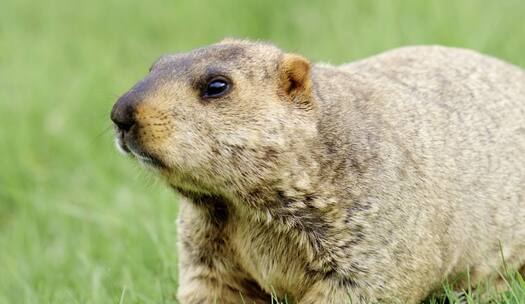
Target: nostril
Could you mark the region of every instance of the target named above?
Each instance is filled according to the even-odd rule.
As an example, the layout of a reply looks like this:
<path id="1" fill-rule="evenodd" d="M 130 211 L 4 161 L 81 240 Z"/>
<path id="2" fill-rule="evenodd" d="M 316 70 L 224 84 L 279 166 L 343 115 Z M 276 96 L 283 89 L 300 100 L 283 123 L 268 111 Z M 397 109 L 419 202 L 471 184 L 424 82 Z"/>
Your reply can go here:
<path id="1" fill-rule="evenodd" d="M 124 99 L 119 99 L 112 109 L 111 115 L 111 119 L 115 124 L 121 131 L 128 132 L 132 128 L 135 123 L 134 114 L 134 108 L 133 104 L 128 102 Z"/>
<path id="2" fill-rule="evenodd" d="M 114 122 L 118 128 L 119 129 L 122 131 L 127 132 L 132 128 L 135 123 L 133 122 L 135 121 L 130 121 L 120 122 L 114 121 Z"/>

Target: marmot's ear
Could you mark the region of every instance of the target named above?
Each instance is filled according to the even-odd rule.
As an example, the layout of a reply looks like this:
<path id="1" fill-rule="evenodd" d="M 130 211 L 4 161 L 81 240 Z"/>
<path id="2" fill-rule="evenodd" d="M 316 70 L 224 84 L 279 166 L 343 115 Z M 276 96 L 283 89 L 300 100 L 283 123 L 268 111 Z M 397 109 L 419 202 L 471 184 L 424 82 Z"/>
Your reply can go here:
<path id="1" fill-rule="evenodd" d="M 307 59 L 299 55 L 287 53 L 283 57 L 279 67 L 280 79 L 280 84 L 282 91 L 282 93 L 289 97 L 292 101 L 304 104 L 305 105 L 311 103 L 311 98 L 312 82 L 310 78 L 310 64 Z"/>

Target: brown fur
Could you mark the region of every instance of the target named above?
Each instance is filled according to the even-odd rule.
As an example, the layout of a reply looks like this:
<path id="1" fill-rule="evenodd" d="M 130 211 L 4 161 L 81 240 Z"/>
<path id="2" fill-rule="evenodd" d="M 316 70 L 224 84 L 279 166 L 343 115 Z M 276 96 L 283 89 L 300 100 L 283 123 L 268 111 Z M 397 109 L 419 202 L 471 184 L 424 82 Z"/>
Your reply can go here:
<path id="1" fill-rule="evenodd" d="M 344 66 L 311 65 L 300 55 L 287 54 L 270 44 L 227 39 L 221 43 L 190 52 L 162 57 L 154 65 L 148 75 L 122 98 L 133 99 L 135 124 L 122 140 L 131 151 L 163 176 L 183 196 L 179 218 L 180 280 L 178 299 L 183 303 L 241 303 L 241 298 L 247 303 L 269 303 L 271 293 L 302 303 L 358 303 L 381 302 L 417 303 L 439 288 L 442 282 L 470 269 L 472 283 L 496 276 L 501 267 L 500 243 L 506 263 L 517 270 L 525 265 L 525 71 L 501 61 L 467 50 L 435 46 L 402 48 Z M 208 76 L 221 74 L 232 80 L 231 91 L 221 98 L 207 99 L 200 94 Z M 114 112 L 122 111 L 125 101 L 115 104 Z"/>

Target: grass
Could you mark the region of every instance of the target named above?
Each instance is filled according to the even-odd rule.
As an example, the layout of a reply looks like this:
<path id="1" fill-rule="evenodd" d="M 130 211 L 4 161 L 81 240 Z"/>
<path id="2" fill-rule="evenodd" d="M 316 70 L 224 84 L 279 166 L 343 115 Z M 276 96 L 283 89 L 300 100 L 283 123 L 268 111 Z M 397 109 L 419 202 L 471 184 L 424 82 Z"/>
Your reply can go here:
<path id="1" fill-rule="evenodd" d="M 236 0 L 203 1 L 133 0 L 94 0 L 88 1 L 66 0 L 1 0 L 0 9 L 0 303 L 174 303 L 177 281 L 175 238 L 177 203 L 172 193 L 143 173 L 137 166 L 114 151 L 108 115 L 114 100 L 145 74 L 150 64 L 162 53 L 182 51 L 214 42 L 225 36 L 235 36 L 269 40 L 288 50 L 299 52 L 314 60 L 342 63 L 402 45 L 435 43 L 473 48 L 525 67 L 525 29 L 523 25 L 525 2 L 518 0 L 492 1 L 487 0 L 391 1 L 258 1 Z M 501 294 L 501 303 L 524 303 L 525 284 L 516 278 L 510 293 Z"/>
<path id="2" fill-rule="evenodd" d="M 504 279 L 504 285 L 507 290 L 505 291 L 495 292 L 493 282 L 489 281 L 483 282 L 474 287 L 477 288 L 470 288 L 461 292 L 454 291 L 450 282 L 445 282 L 443 285 L 443 290 L 429 297 L 425 303 L 426 304 L 462 303 L 468 304 L 483 303 L 510 304 L 520 304 L 525 303 L 525 283 L 524 279 L 520 274 L 510 270 L 506 270 L 501 274 Z M 468 282 L 470 282 L 467 274 L 466 274 Z"/>

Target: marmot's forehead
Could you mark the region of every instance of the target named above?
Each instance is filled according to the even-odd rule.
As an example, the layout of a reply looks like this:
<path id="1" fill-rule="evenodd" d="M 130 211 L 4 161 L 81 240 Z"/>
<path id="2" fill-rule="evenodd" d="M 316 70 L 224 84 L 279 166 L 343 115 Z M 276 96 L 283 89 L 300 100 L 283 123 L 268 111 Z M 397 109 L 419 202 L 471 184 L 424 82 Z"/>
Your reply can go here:
<path id="1" fill-rule="evenodd" d="M 167 72 L 171 74 L 186 74 L 193 71 L 197 72 L 212 66 L 217 66 L 232 69 L 236 69 L 240 70 L 249 68 L 251 65 L 264 66 L 274 65 L 277 61 L 282 52 L 276 47 L 270 44 L 256 43 L 229 43 L 225 44 L 218 44 L 196 49 L 189 52 L 165 55 L 158 59 L 151 67 L 151 71 L 157 70 Z"/>

